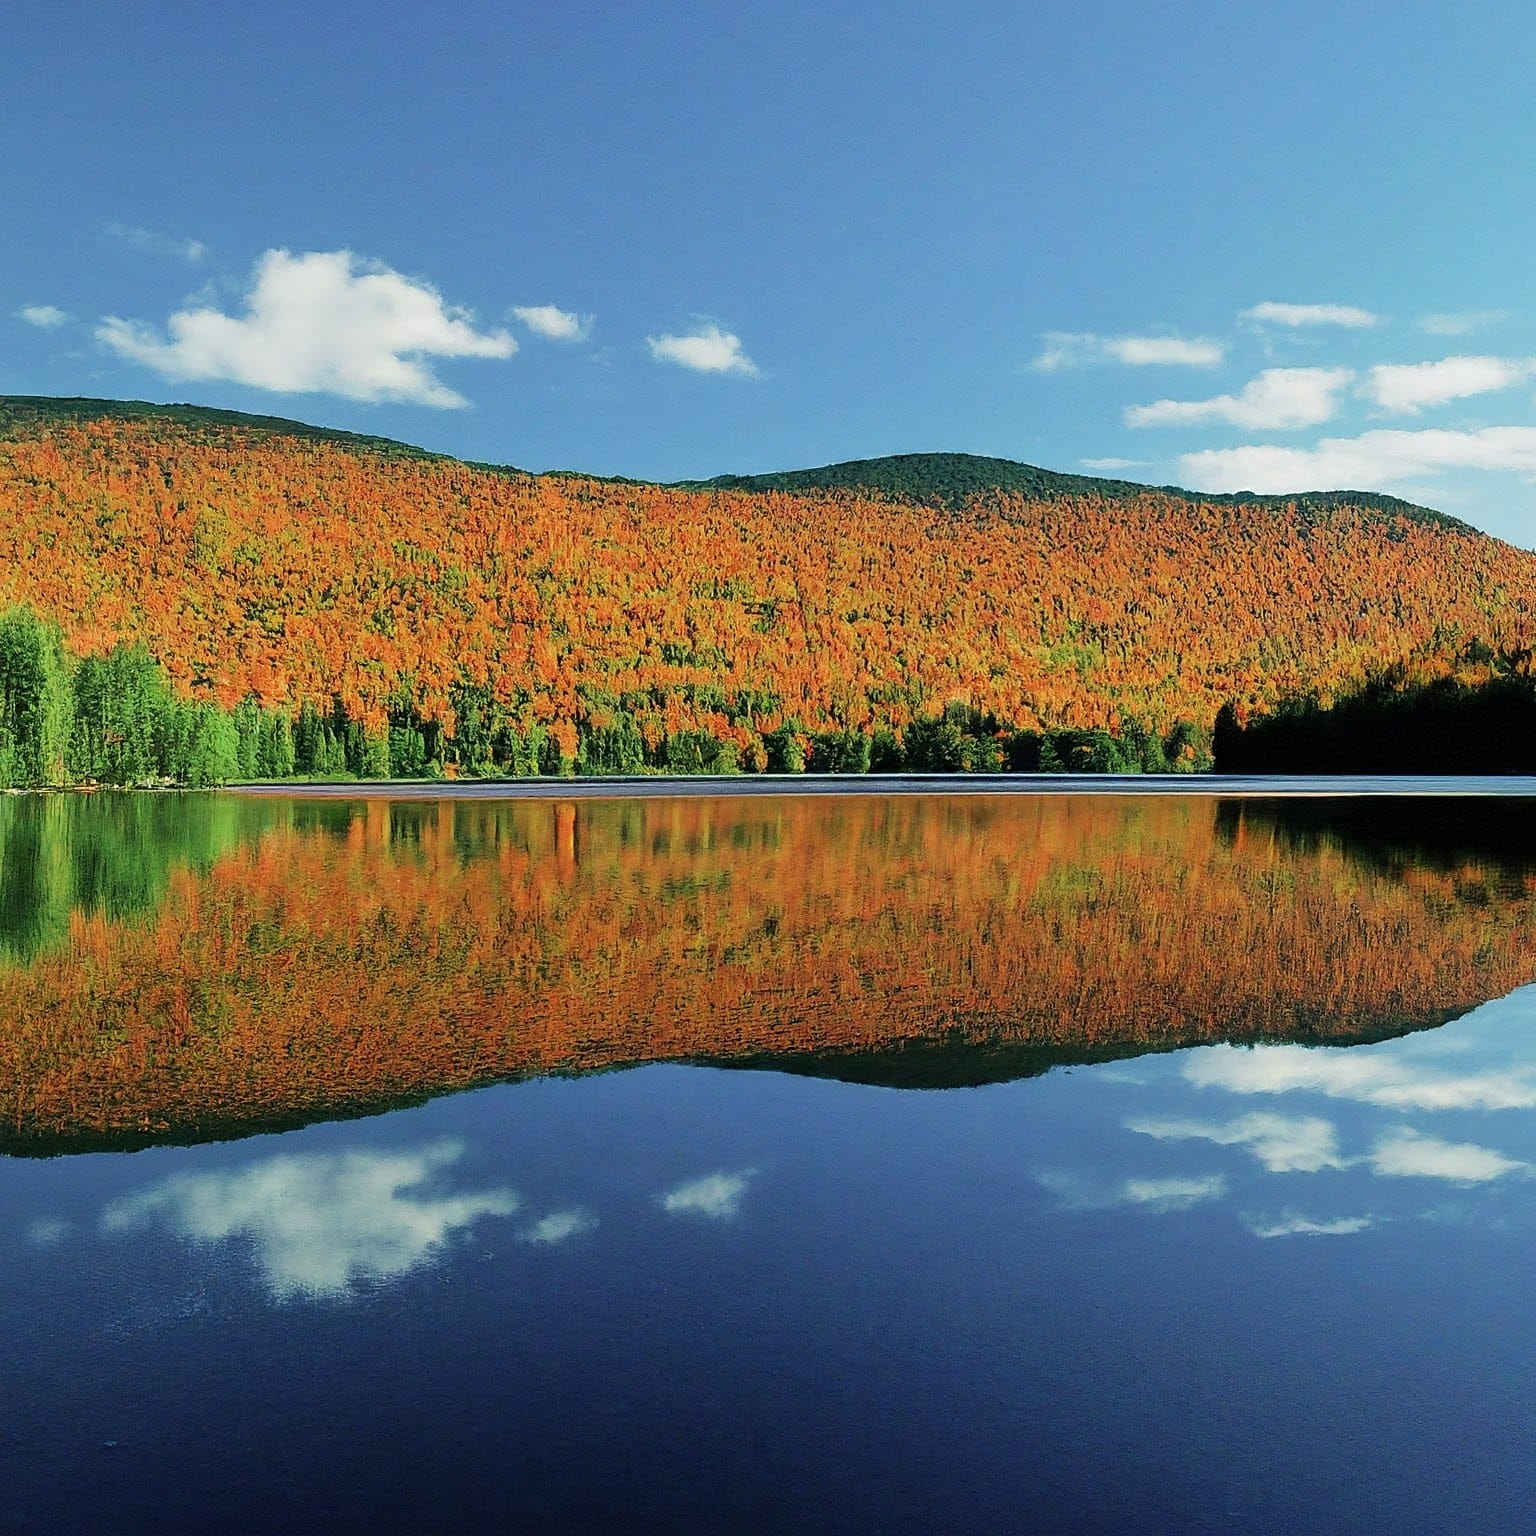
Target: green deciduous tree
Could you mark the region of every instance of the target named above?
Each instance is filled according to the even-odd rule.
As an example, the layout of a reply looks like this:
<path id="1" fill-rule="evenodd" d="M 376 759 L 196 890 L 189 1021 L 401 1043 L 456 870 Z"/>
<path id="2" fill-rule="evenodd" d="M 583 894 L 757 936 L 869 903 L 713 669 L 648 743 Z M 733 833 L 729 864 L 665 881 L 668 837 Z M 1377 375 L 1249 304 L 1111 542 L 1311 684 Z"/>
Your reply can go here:
<path id="1" fill-rule="evenodd" d="M 0 616 L 0 787 L 33 787 L 65 783 L 72 708 L 69 666 L 57 628 L 27 609 L 14 609 Z"/>

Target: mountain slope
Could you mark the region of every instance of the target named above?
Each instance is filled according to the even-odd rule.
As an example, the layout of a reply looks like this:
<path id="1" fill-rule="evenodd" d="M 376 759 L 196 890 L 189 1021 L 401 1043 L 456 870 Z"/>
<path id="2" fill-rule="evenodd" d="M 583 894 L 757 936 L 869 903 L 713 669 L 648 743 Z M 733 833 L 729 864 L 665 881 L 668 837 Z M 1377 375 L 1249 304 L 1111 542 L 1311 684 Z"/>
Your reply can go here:
<path id="1" fill-rule="evenodd" d="M 1341 690 L 1384 664 L 1465 671 L 1465 658 L 1529 647 L 1536 638 L 1536 556 L 1390 498 L 1211 499 L 1073 480 L 1001 461 L 923 455 L 883 462 L 917 500 L 845 486 L 773 488 L 672 487 L 472 466 L 381 440 L 195 407 L 0 400 L 0 607 L 20 602 L 57 621 L 76 655 L 137 638 L 162 660 L 180 691 L 231 706 L 249 695 L 273 709 L 333 708 L 376 732 L 405 718 L 460 738 L 460 764 L 508 765 L 537 738 L 546 764 L 686 763 L 667 743 L 723 744 L 742 766 L 762 766 L 775 730 L 901 734 L 914 719 L 954 705 L 978 728 L 1120 730 L 1131 716 L 1162 732 L 1182 717 L 1207 726 L 1229 698 L 1262 709 L 1286 693 Z"/>

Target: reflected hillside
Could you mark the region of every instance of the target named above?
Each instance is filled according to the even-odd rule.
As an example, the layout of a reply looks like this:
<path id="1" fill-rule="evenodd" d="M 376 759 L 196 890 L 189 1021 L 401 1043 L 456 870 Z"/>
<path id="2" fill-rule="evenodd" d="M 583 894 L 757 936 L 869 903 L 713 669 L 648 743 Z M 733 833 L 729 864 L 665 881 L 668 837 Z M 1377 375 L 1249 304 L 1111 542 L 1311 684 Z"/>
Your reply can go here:
<path id="1" fill-rule="evenodd" d="M 1272 807 L 1183 799 L 873 797 L 585 802 L 168 801 L 241 810 L 222 853 L 174 862 L 152 907 L 82 901 L 48 918 L 57 942 L 9 947 L 0 961 L 0 1109 L 10 1150 L 41 1150 L 228 1134 L 374 1109 L 488 1081 L 667 1060 L 784 1067 L 910 1085 L 988 1080 L 1081 1061 L 1223 1040 L 1354 1041 L 1432 1025 L 1535 978 L 1536 861 L 1513 851 L 1418 854 L 1399 836 L 1373 851 L 1361 827 L 1295 826 Z"/>
<path id="2" fill-rule="evenodd" d="M 1220 806 L 1220 825 L 1229 840 L 1242 835 L 1241 828 L 1269 828 L 1299 853 L 1311 853 L 1323 845 L 1340 848 L 1398 877 L 1424 865 L 1449 874 L 1464 869 L 1474 878 L 1489 877 L 1516 884 L 1536 866 L 1536 801 L 1471 796 L 1382 798 L 1321 796 L 1231 801 Z"/>

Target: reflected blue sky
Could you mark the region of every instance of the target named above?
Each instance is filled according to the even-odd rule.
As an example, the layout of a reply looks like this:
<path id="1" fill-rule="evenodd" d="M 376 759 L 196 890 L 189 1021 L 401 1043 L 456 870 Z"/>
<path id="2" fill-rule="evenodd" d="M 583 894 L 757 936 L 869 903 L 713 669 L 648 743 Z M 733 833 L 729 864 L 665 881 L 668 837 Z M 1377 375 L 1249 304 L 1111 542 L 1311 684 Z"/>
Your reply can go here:
<path id="1" fill-rule="evenodd" d="M 381 1117 L 231 1143 L 0 1165 L 0 1466 L 21 1528 L 144 1529 L 124 1512 L 155 1507 L 162 1530 L 192 1529 L 221 1509 L 230 1529 L 479 1529 L 498 1510 L 516 1528 L 846 1530 L 1431 1530 L 1518 1531 L 1532 1490 L 1522 1426 L 1536 1410 L 1536 1334 L 1524 1283 L 1535 1253 L 1528 1181 L 1536 1140 L 1526 1085 L 1536 1070 L 1536 989 L 1527 989 L 1436 1031 L 1352 1050 L 1214 1047 L 974 1089 L 908 1092 L 762 1073 L 669 1067 L 492 1088 Z M 217 1464 L 191 1454 L 213 1437 Z"/>

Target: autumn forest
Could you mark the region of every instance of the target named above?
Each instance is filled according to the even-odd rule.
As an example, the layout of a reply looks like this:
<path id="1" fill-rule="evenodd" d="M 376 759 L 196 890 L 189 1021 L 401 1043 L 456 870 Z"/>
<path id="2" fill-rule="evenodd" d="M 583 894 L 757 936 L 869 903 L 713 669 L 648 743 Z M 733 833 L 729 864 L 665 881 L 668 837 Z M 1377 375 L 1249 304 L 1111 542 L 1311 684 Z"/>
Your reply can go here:
<path id="1" fill-rule="evenodd" d="M 1536 558 L 1446 518 L 1381 498 L 1209 499 L 1029 470 L 961 456 L 909 456 L 848 484 L 853 465 L 767 481 L 675 487 L 471 466 L 383 442 L 226 412 L 8 398 L 0 416 L 0 784 L 210 782 L 263 778 L 822 770 L 1176 770 L 1209 767 L 1213 725 L 1225 706 L 1231 740 L 1256 717 L 1328 709 L 1391 676 L 1414 686 L 1529 688 L 1536 631 Z"/>

